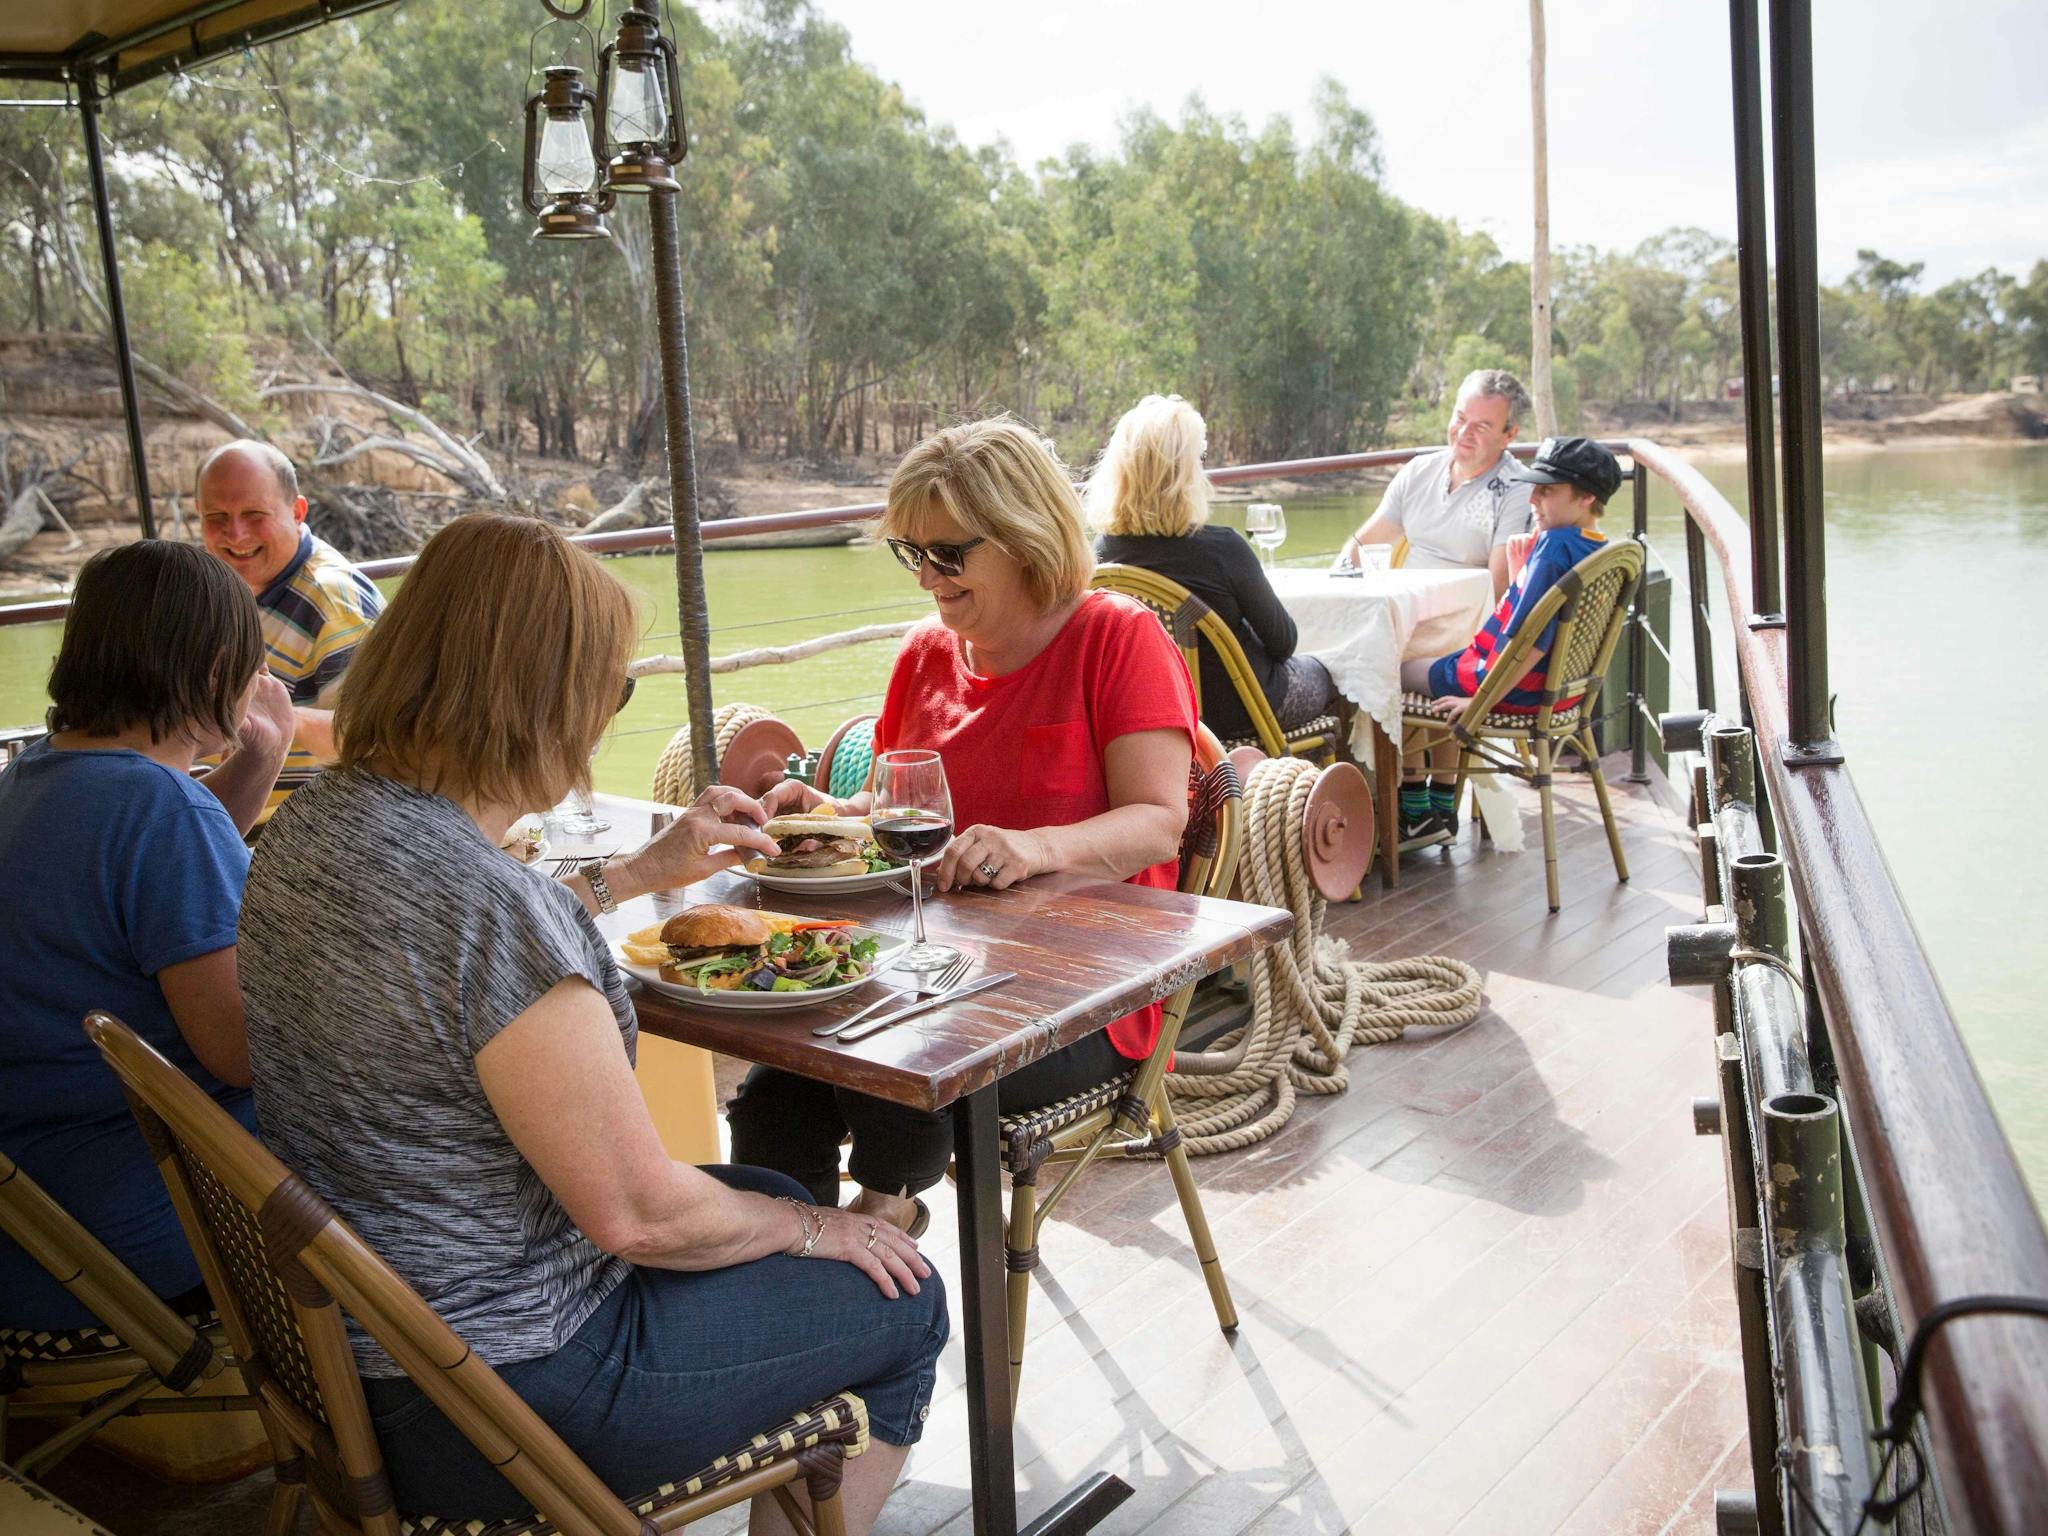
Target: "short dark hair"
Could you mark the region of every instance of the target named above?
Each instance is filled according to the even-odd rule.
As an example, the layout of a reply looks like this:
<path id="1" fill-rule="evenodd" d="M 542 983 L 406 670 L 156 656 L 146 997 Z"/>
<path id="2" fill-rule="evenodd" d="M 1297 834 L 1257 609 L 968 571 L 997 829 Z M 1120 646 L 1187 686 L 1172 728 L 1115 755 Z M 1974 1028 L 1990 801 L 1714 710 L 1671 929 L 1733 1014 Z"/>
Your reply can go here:
<path id="1" fill-rule="evenodd" d="M 106 737 L 146 723 L 153 743 L 193 726 L 235 740 L 241 696 L 266 655 L 259 612 L 251 591 L 226 565 L 200 548 L 153 538 L 100 552 L 82 566 L 73 591 L 60 648 L 49 677 L 49 730 Z"/>

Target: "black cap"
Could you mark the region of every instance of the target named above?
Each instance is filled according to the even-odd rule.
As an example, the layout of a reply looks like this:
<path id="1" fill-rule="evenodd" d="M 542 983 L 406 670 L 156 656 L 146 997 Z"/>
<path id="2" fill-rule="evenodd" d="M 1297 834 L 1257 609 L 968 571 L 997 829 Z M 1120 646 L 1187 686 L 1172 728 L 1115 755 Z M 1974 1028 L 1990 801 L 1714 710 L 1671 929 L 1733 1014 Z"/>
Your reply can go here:
<path id="1" fill-rule="evenodd" d="M 1511 466 L 1506 473 L 1510 479 L 1533 484 L 1569 484 L 1605 504 L 1620 487 L 1623 475 L 1616 457 L 1598 442 L 1582 437 L 1551 437 L 1543 440 L 1530 464 Z"/>

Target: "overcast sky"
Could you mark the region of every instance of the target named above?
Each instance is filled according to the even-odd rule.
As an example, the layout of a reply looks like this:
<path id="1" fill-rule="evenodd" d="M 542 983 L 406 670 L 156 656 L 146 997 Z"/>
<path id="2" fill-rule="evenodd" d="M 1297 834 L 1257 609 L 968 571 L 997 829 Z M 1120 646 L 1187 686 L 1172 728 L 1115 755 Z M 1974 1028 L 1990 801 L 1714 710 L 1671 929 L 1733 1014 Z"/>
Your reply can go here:
<path id="1" fill-rule="evenodd" d="M 1527 257 L 1530 208 L 1527 0 L 1325 0 L 1092 0 L 1089 4 L 903 0 L 816 0 L 822 11 L 849 30 L 855 53 L 971 145 L 1005 139 L 1026 166 L 1078 142 L 1112 148 L 1123 115 L 1145 106 L 1173 120 L 1190 93 L 1256 127 L 1283 113 L 1305 132 L 1316 78 L 1332 74 L 1378 122 L 1391 190 L 1422 209 L 1489 231 L 1510 255 Z M 1839 278 L 1862 246 L 1926 265 L 1930 285 L 1994 265 L 2019 274 L 2048 255 L 2048 2 L 2022 0 L 1814 0 L 1820 248 L 1823 277 Z M 1711 0 L 1549 0 L 1548 15 L 1552 243 L 1627 247 L 1670 226 L 1691 223 L 1732 238 L 1734 214 L 1726 7 Z"/>

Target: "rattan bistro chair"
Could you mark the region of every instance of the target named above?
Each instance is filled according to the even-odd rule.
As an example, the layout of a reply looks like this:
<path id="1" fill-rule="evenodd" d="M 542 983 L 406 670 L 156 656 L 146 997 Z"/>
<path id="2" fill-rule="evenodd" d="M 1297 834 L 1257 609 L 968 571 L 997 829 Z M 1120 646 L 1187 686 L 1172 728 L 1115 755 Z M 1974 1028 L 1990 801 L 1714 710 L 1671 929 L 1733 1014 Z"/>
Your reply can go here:
<path id="1" fill-rule="evenodd" d="M 1220 1327 L 1228 1333 L 1237 1327 L 1237 1317 L 1165 1087 L 1165 1076 L 1194 992 L 1192 983 L 1166 1002 L 1160 1037 L 1150 1056 L 1096 1088 L 1031 1112 L 1001 1118 L 999 1133 L 1012 1190 L 1005 1242 L 1008 1274 L 1008 1330 L 1013 1404 L 1021 1377 L 1031 1276 L 1038 1263 L 1038 1236 L 1048 1216 L 1088 1166 L 1100 1156 L 1162 1157 L 1170 1172 Z M 1180 891 L 1207 896 L 1227 896 L 1235 875 L 1241 843 L 1241 785 L 1213 732 L 1198 726 L 1195 760 L 1191 767 L 1189 820 L 1181 845 Z M 1059 1171 L 1058 1183 L 1040 1200 L 1038 1180 L 1047 1168 Z"/>
<path id="2" fill-rule="evenodd" d="M 182 1318 L 11 1159 L 0 1152 L 0 1228 L 100 1320 L 97 1326 L 60 1330 L 0 1328 L 0 1459 L 6 1458 L 9 1419 L 71 1420 L 66 1426 L 14 1460 L 25 1475 L 54 1465 L 112 1420 L 123 1415 L 169 1411 L 218 1412 L 255 1406 L 247 1397 L 186 1397 L 224 1368 L 218 1319 L 210 1312 Z M 109 1389 L 86 1399 L 13 1404 L 12 1395 L 24 1389 L 99 1384 Z"/>
<path id="3" fill-rule="evenodd" d="M 1338 760 L 1342 723 L 1336 714 L 1325 715 L 1291 730 L 1283 728 L 1253 673 L 1238 638 L 1215 612 L 1184 586 L 1145 568 L 1122 564 L 1098 565 L 1091 585 L 1130 597 L 1155 611 L 1184 656 L 1200 710 L 1199 646 L 1205 644 L 1217 653 L 1254 728 L 1253 736 L 1225 743 L 1229 747 L 1256 745 L 1269 757 L 1300 757 L 1325 766 Z"/>
<path id="4" fill-rule="evenodd" d="M 1644 549 L 1633 540 L 1618 540 L 1577 564 L 1541 599 L 1494 664 L 1459 724 L 1427 712 L 1428 700 L 1414 693 L 1404 697 L 1405 746 L 1426 748 L 1450 737 L 1460 744 L 1458 791 L 1472 773 L 1513 776 L 1537 789 L 1540 800 L 1548 906 L 1553 913 L 1560 907 L 1552 785 L 1560 747 L 1571 745 L 1579 755 L 1594 784 L 1618 880 L 1630 878 L 1591 726 L 1608 666 L 1630 612 L 1630 603 L 1644 566 Z M 1554 616 L 1559 620 L 1553 644 L 1543 661 L 1546 681 L 1541 703 L 1533 713 L 1506 713 L 1495 707 L 1530 669 L 1529 651 Z M 1560 700 L 1577 700 L 1568 707 L 1558 708 Z M 1502 742 L 1515 748 L 1511 757 Z"/>
<path id="5" fill-rule="evenodd" d="M 839 1491 L 844 1459 L 866 1446 L 866 1407 L 850 1393 L 827 1399 L 695 1472 L 622 1501 L 538 1417 L 322 1200 L 165 1059 L 111 1015 L 89 1014 L 85 1027 L 127 1092 L 279 1451 L 279 1483 L 308 1488 L 323 1531 L 356 1536 L 638 1536 L 671 1530 L 771 1489 L 797 1529 L 818 1536 L 844 1536 Z M 396 1511 L 344 1327 L 345 1309 L 538 1512 L 500 1522 Z M 807 1480 L 815 1525 L 787 1486 L 798 1477 Z"/>

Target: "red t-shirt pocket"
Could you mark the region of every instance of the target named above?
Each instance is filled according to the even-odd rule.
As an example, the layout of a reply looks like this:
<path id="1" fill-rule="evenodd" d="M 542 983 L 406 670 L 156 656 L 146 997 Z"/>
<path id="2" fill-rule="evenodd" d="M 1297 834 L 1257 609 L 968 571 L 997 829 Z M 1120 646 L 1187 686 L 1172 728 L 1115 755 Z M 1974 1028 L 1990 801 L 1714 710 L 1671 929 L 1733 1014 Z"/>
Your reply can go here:
<path id="1" fill-rule="evenodd" d="M 1089 803 L 1104 798 L 1104 781 L 1101 767 L 1086 721 L 1072 721 L 1025 727 L 1018 767 L 1020 796 L 1027 801 Z M 1083 809 L 1081 819 L 1096 812 Z"/>

